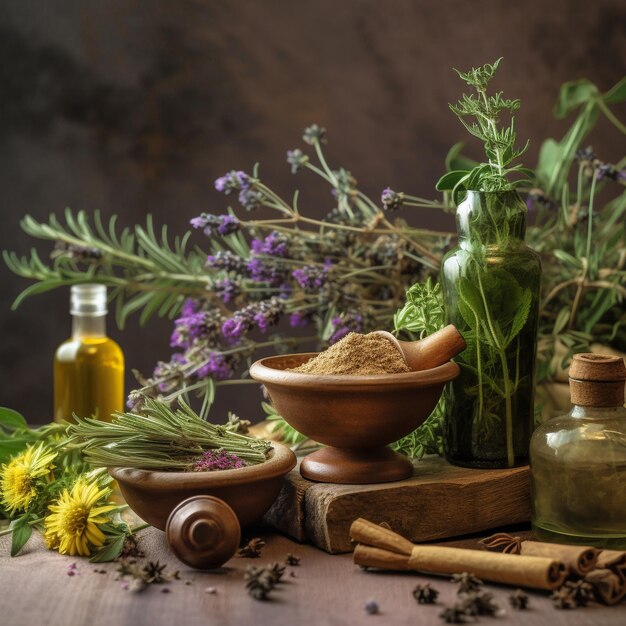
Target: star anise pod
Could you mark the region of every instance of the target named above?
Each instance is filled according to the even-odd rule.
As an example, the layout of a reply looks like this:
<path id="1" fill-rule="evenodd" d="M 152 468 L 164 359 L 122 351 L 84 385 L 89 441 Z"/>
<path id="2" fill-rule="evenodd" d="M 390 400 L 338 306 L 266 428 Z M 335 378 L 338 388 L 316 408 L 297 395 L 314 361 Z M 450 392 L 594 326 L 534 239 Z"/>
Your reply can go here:
<path id="1" fill-rule="evenodd" d="M 527 609 L 529 604 L 529 597 L 524 591 L 520 589 L 516 589 L 509 597 L 509 601 L 511 605 L 514 609 L 521 610 Z"/>
<path id="2" fill-rule="evenodd" d="M 522 538 L 505 533 L 498 533 L 479 541 L 479 542 L 486 550 L 493 551 L 514 554 L 520 554 L 521 550 L 521 539 Z"/>
<path id="3" fill-rule="evenodd" d="M 501 612 L 500 606 L 494 601 L 493 596 L 490 592 L 476 591 L 465 594 L 461 603 L 461 604 L 466 614 L 474 616 L 483 615 L 495 616 Z"/>
<path id="4" fill-rule="evenodd" d="M 161 565 L 159 561 L 155 562 L 151 561 L 143 567 L 144 579 L 146 583 L 150 584 L 157 583 L 161 583 L 165 581 L 164 571 L 167 566 L 165 563 Z"/>
<path id="5" fill-rule="evenodd" d="M 556 592 L 552 596 L 555 603 L 567 604 L 572 606 L 558 606 L 558 608 L 567 608 L 584 607 L 590 602 L 594 600 L 594 595 L 593 586 L 589 583 L 582 579 L 575 581 L 568 581 Z M 554 597 L 556 593 L 556 598 Z"/>
<path id="6" fill-rule="evenodd" d="M 559 588 L 561 589 L 556 590 L 552 593 L 550 597 L 553 602 L 554 606 L 559 609 L 573 609 L 577 606 L 575 601 L 568 590 L 564 587 Z"/>
<path id="7" fill-rule="evenodd" d="M 439 593 L 436 589 L 432 588 L 430 584 L 427 583 L 423 585 L 418 584 L 414 589 L 412 593 L 416 601 L 420 604 L 432 604 L 436 603 Z"/>
<path id="8" fill-rule="evenodd" d="M 275 583 L 279 583 L 284 575 L 285 570 L 285 566 L 282 566 L 278 563 L 272 563 L 271 565 L 266 567 Z"/>
<path id="9" fill-rule="evenodd" d="M 483 586 L 483 582 L 472 573 L 462 572 L 461 574 L 453 574 L 452 581 L 459 585 L 457 591 L 458 594 L 469 593 L 477 591 Z"/>
<path id="10" fill-rule="evenodd" d="M 285 560 L 286 565 L 293 566 L 299 566 L 301 558 L 289 553 L 288 553 Z"/>
<path id="11" fill-rule="evenodd" d="M 272 568 L 263 567 L 247 566 L 244 575 L 244 579 L 247 592 L 255 599 L 260 600 L 265 600 L 276 585 L 282 575 L 281 572 L 277 579 L 276 571 Z"/>
<path id="12" fill-rule="evenodd" d="M 260 538 L 252 538 L 249 542 L 238 550 L 237 555 L 238 557 L 247 558 L 260 558 L 262 550 L 266 543 Z"/>
<path id="13" fill-rule="evenodd" d="M 463 607 L 457 604 L 451 607 L 447 607 L 438 615 L 445 623 L 460 624 L 466 623 L 471 620 L 471 617 L 468 615 Z"/>

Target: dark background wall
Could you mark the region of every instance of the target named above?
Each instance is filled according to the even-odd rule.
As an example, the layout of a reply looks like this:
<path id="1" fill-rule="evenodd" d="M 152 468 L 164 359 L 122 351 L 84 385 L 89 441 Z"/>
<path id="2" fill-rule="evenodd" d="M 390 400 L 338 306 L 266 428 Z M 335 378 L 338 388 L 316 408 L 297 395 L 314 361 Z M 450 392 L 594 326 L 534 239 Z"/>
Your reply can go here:
<path id="1" fill-rule="evenodd" d="M 416 0 L 174 0 L 85 2 L 80 0 L 31 1 L 1 0 L 0 9 L 0 183 L 2 210 L 1 247 L 27 252 L 32 243 L 20 232 L 19 219 L 27 212 L 41 219 L 66 207 L 119 215 L 124 225 L 142 221 L 148 212 L 182 233 L 190 218 L 202 211 L 218 212 L 226 203 L 212 188 L 212 179 L 233 167 L 248 169 L 259 160 L 264 178 L 285 193 L 302 182 L 292 178 L 284 159 L 285 150 L 299 144 L 302 128 L 314 121 L 329 129 L 329 158 L 346 166 L 375 198 L 385 185 L 430 197 L 447 149 L 464 134 L 445 104 L 459 96 L 462 85 L 449 67 L 463 68 L 506 57 L 496 84 L 507 96 L 523 98 L 517 132 L 533 141 L 527 164 L 533 165 L 542 138 L 561 135 L 568 126 L 552 119 L 551 110 L 562 82 L 586 76 L 605 90 L 626 73 L 626 6 L 622 0 L 529 0 L 522 2 L 447 0 L 436 3 Z M 33 422 L 48 419 L 52 396 L 51 360 L 56 346 L 69 332 L 68 293 L 59 291 L 27 300 L 17 312 L 8 311 L 11 302 L 26 283 L 1 266 L 0 404 L 21 409 Z M 149 372 L 158 358 L 168 358 L 169 323 L 155 322 L 141 331 L 133 322 L 124 333 L 110 330 L 126 351 L 127 365 Z M 621 157 L 624 151 L 610 126 L 603 124 L 594 136 L 594 148 L 606 161 Z M 327 188 L 307 182 L 307 209 L 319 216 L 331 208 Z M 415 214 L 413 223 L 433 223 L 434 215 Z M 51 248 L 40 246 L 44 257 Z"/>

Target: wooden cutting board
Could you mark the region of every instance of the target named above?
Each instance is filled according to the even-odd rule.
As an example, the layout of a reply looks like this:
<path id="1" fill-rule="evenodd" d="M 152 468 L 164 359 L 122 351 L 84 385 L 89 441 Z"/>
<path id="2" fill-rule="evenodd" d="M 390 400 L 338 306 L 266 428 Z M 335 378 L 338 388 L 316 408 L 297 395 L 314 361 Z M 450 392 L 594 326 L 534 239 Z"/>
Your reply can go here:
<path id="1" fill-rule="evenodd" d="M 264 518 L 269 524 L 300 542 L 310 542 L 330 553 L 350 552 L 353 548 L 349 538 L 349 528 L 354 518 L 363 517 L 376 523 L 385 522 L 395 531 L 415 542 L 429 541 L 480 532 L 530 520 L 529 466 L 499 470 L 476 470 L 452 466 L 439 457 L 428 457 L 416 463 L 413 478 L 398 482 L 368 485 L 344 485 L 317 483 L 306 480 L 300 476 L 298 467 L 288 474 L 280 495 Z"/>

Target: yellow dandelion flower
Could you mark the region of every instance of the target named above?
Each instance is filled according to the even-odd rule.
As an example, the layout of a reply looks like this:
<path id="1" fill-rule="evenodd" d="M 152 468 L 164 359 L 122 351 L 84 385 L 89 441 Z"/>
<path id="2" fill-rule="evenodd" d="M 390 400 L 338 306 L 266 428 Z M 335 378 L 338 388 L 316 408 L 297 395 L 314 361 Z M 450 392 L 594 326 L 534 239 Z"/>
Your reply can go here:
<path id="1" fill-rule="evenodd" d="M 107 505 L 95 506 L 109 495 L 110 490 L 99 486 L 97 482 L 89 482 L 82 476 L 76 482 L 71 490 L 65 489 L 61 494 L 56 502 L 49 507 L 51 513 L 46 517 L 44 537 L 48 545 L 53 548 L 57 547 L 61 554 L 88 556 L 90 552 L 90 547 L 100 547 L 104 544 L 105 536 L 99 526 L 110 521 L 106 513 L 116 508 L 116 505 Z"/>
<path id="2" fill-rule="evenodd" d="M 52 468 L 52 463 L 56 456 L 56 453 L 47 448 L 42 442 L 36 445 L 30 445 L 20 454 L 11 459 L 8 464 L 3 464 L 0 470 L 0 486 L 1 502 L 10 515 L 20 510 L 27 511 L 32 501 L 37 495 L 37 482 L 39 478 L 51 476 Z"/>

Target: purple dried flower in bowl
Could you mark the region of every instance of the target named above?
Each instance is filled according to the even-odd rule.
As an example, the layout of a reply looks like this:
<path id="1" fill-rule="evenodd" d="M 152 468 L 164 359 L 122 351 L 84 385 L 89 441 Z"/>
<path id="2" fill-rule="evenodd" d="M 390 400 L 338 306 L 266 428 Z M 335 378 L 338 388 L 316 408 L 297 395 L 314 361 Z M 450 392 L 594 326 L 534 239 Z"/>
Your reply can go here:
<path id="1" fill-rule="evenodd" d="M 241 468 L 245 466 L 243 460 L 236 455 L 225 450 L 207 450 L 194 462 L 192 470 L 197 472 L 208 471 L 224 470 Z"/>

